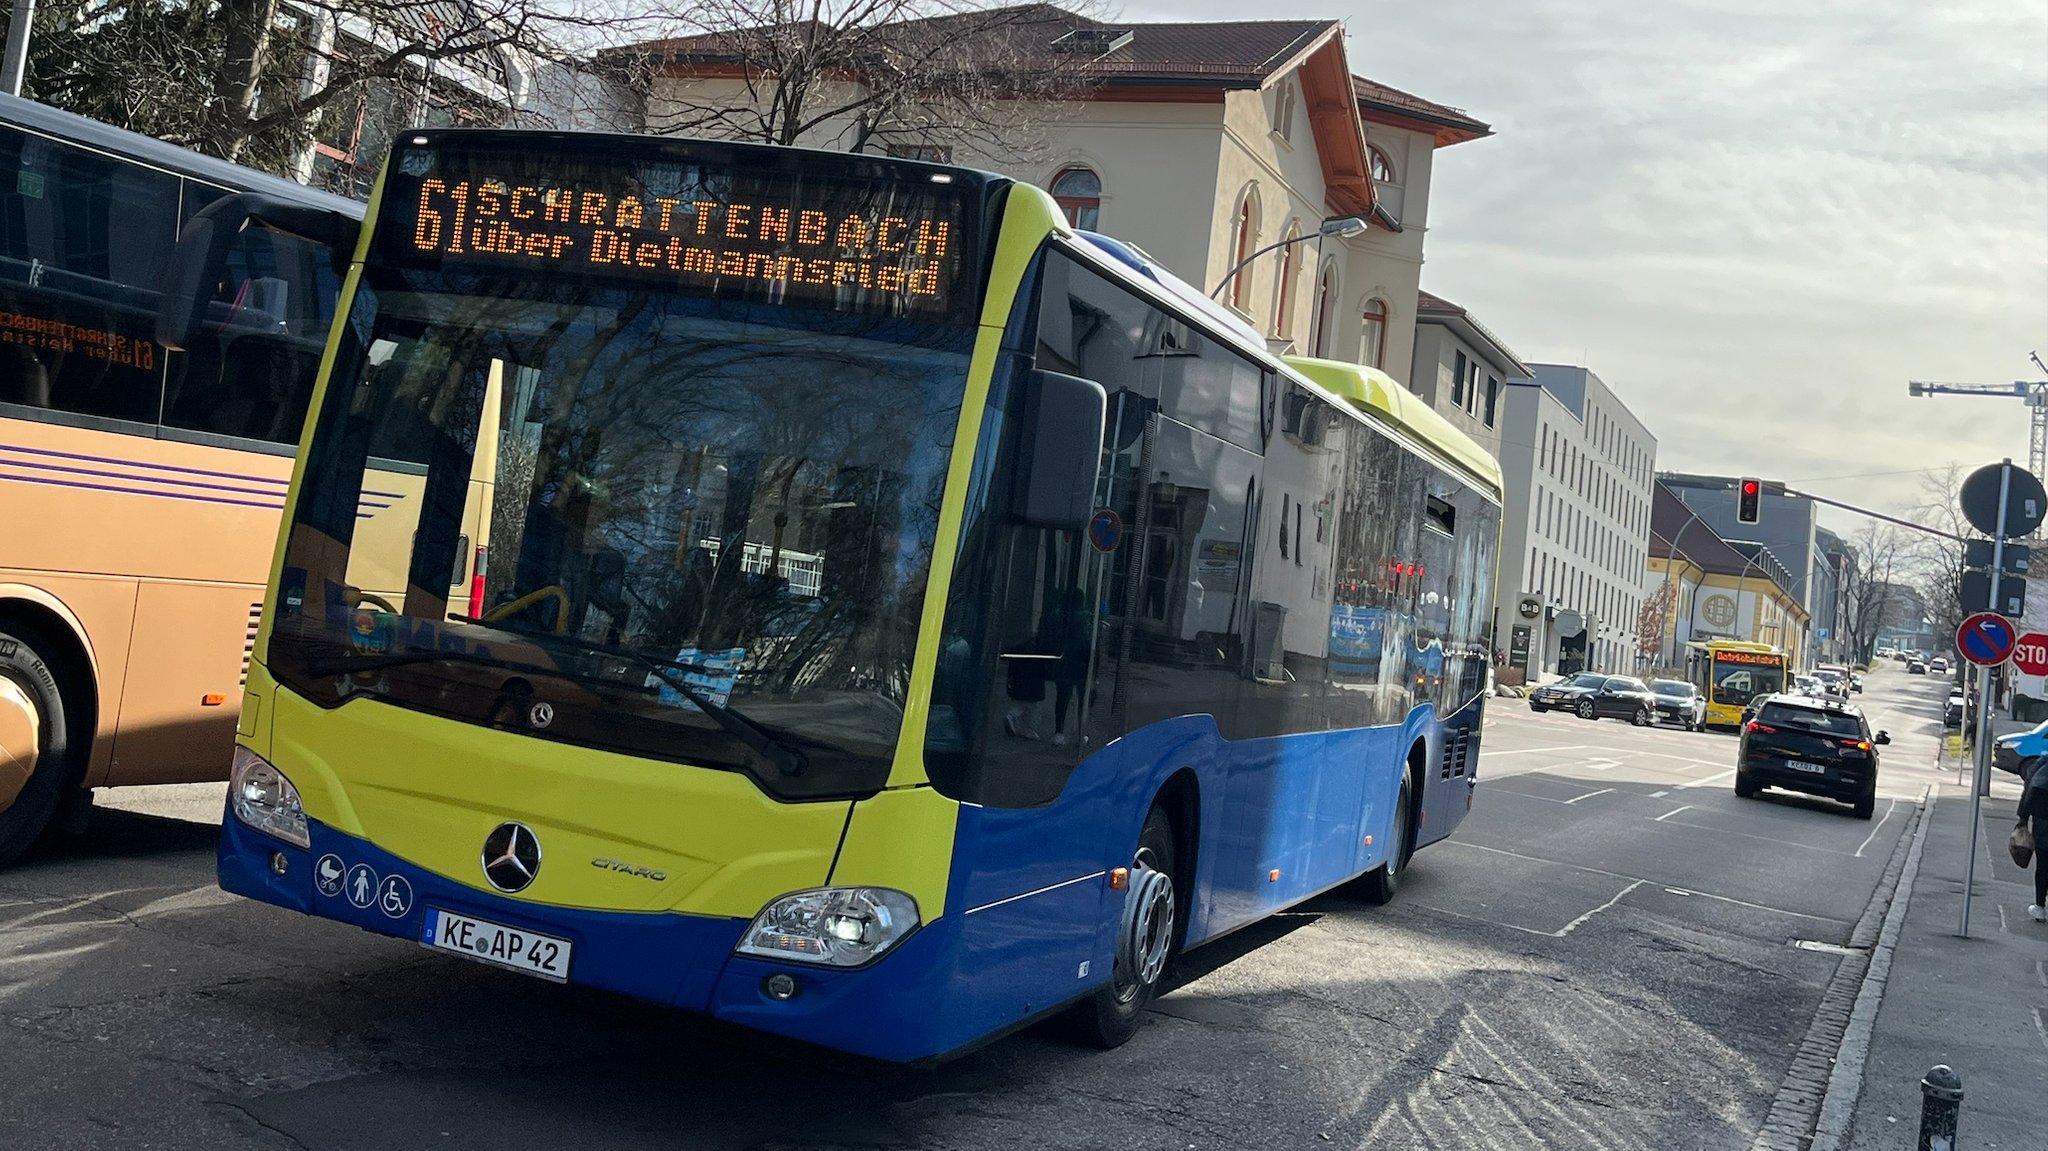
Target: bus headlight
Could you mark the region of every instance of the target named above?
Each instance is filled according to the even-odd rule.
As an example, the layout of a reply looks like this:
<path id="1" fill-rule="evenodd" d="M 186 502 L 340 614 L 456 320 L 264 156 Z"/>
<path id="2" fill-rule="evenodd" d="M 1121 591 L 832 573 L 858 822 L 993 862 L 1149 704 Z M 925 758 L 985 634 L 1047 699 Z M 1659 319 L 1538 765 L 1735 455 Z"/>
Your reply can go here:
<path id="1" fill-rule="evenodd" d="M 300 797 L 294 785 L 270 763 L 245 748 L 237 746 L 233 756 L 229 792 L 231 809 L 236 817 L 249 827 L 301 848 L 307 848 L 310 842 L 307 821 L 302 811 Z"/>
<path id="2" fill-rule="evenodd" d="M 783 896 L 770 903 L 751 923 L 735 951 L 745 955 L 839 967 L 857 967 L 873 961 L 915 930 L 921 924 L 916 903 L 906 892 L 874 887 L 827 887 Z"/>

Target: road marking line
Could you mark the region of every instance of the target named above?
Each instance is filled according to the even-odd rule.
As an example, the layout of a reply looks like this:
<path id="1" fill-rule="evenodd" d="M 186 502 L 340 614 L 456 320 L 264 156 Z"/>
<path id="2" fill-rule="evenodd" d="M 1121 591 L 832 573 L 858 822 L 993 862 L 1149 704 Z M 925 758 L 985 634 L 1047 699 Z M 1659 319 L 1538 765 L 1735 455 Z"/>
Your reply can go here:
<path id="1" fill-rule="evenodd" d="M 1661 798 L 1666 796 L 1669 794 L 1668 790 L 1660 790 L 1649 793 L 1649 798 Z"/>
<path id="2" fill-rule="evenodd" d="M 1677 785 L 1678 789 L 1688 789 L 1711 785 L 1732 778 L 1736 773 L 1736 769 L 1730 768 L 1715 775 Z"/>
<path id="3" fill-rule="evenodd" d="M 2001 933 L 2010 934 L 2009 925 L 2004 905 L 2000 904 L 1996 906 L 2001 924 Z"/>
<path id="4" fill-rule="evenodd" d="M 1563 928 L 1553 934 L 1558 938 L 1563 938 L 1597 914 L 1613 907 L 1624 897 L 1638 888 L 1646 881 L 1637 880 L 1628 885 L 1606 902 L 1584 913 L 1571 921 Z"/>
<path id="5" fill-rule="evenodd" d="M 1569 800 L 1561 801 L 1567 805 L 1571 805 L 1575 804 L 1581 800 L 1612 792 L 1614 788 L 1605 788 L 1586 793 Z"/>
<path id="6" fill-rule="evenodd" d="M 1892 799 L 1884 815 L 1856 851 L 1855 857 L 1861 858 L 1884 825 L 1893 815 L 1898 805 L 1898 799 Z"/>
<path id="7" fill-rule="evenodd" d="M 2048 1022 L 2045 1022 L 2040 1008 L 2035 1006 L 2032 1010 L 2034 1020 L 2036 1024 L 2037 1032 L 2045 1045 L 2048 1045 Z"/>
<path id="8" fill-rule="evenodd" d="M 1534 856 L 1459 840 L 1451 839 L 1439 844 L 1437 850 L 1447 847 L 1469 849 L 1508 857 L 1526 862 L 1547 864 L 1623 880 L 1637 880 L 1642 878 L 1626 874 L 1580 864 Z M 1848 920 L 1787 910 L 1697 890 L 1666 886 L 1666 890 L 1685 896 L 1706 898 L 1771 913 L 1828 923 L 1841 924 L 1853 922 Z"/>
<path id="9" fill-rule="evenodd" d="M 1489 786 L 1486 790 L 1486 794 L 1500 794 L 1541 801 L 1562 804 L 1567 801 L 1520 792 L 1495 786 Z"/>
<path id="10" fill-rule="evenodd" d="M 1738 837 L 1821 853 L 1841 855 L 1847 858 L 1854 858 L 1850 853 L 1782 839 L 1762 836 L 1681 821 L 1674 821 L 1667 826 L 1684 827 L 1707 831 L 1718 835 Z"/>
<path id="11" fill-rule="evenodd" d="M 1656 817 L 1654 821 L 1661 822 L 1668 819 L 1672 816 L 1684 811 L 1691 809 L 1692 805 L 1684 805 L 1660 816 Z"/>
<path id="12" fill-rule="evenodd" d="M 1491 757 L 1520 754 L 1531 754 L 1588 749 L 1585 745 L 1565 745 L 1554 747 L 1525 748 L 1484 751 L 1484 755 Z"/>

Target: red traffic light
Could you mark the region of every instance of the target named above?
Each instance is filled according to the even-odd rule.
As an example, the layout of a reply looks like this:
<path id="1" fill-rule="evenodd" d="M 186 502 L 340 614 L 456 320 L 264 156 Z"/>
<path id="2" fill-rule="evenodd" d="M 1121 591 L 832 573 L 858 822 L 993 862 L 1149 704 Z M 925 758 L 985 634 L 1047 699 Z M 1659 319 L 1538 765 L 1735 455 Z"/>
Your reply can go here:
<path id="1" fill-rule="evenodd" d="M 1760 489 L 1759 482 L 1752 480 L 1748 480 L 1743 483 L 1742 488 L 1743 494 L 1752 496 L 1758 494 Z"/>
<path id="2" fill-rule="evenodd" d="M 1761 483 L 1759 479 L 1745 477 L 1740 480 L 1738 487 L 1737 521 L 1742 524 L 1757 524 L 1760 520 Z"/>

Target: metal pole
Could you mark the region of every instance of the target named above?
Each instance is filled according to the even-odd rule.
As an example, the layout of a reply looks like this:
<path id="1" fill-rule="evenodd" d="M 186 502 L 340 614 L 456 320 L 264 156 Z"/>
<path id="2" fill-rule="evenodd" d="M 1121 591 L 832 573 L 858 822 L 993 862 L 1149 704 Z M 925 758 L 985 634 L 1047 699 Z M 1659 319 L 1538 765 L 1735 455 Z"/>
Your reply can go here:
<path id="1" fill-rule="evenodd" d="M 36 0 L 14 0 L 9 31 L 4 51 L 4 57 L 0 57 L 0 90 L 11 96 L 20 96 L 25 75 L 26 63 Z"/>
<path id="2" fill-rule="evenodd" d="M 1974 870 L 1978 837 L 1981 829 L 1981 805 L 1989 783 L 1989 710 L 1986 706 L 1989 694 L 1990 668 L 1979 665 L 1975 747 L 1973 751 L 1975 763 L 1969 831 L 1959 935 L 1968 938 L 1971 903 L 1974 892 Z M 2006 520 L 2011 484 L 2012 466 L 2009 458 L 2004 460 L 2001 472 L 1997 527 L 1994 539 L 1993 565 L 1989 580 L 1990 608 L 1995 611 L 1998 607 L 2006 533 Z M 1969 711 L 1966 696 L 1966 717 Z"/>
<path id="3" fill-rule="evenodd" d="M 1924 1077 L 1921 1084 L 1923 1095 L 1920 1126 L 1916 1145 L 1917 1151 L 1953 1151 L 1956 1145 L 1960 1104 L 1965 1094 L 1959 1076 L 1946 1064 L 1934 1066 Z"/>

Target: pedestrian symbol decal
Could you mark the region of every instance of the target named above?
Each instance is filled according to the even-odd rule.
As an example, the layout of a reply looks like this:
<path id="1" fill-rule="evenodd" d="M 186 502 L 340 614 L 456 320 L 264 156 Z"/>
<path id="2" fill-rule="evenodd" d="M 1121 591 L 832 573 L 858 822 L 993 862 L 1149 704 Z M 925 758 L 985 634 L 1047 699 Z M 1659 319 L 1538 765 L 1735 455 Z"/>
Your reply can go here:
<path id="1" fill-rule="evenodd" d="M 317 890 L 324 896 L 335 897 L 341 895 L 346 867 L 337 855 L 330 853 L 320 857 L 314 868 L 314 876 Z"/>
<path id="2" fill-rule="evenodd" d="M 378 877 L 372 868 L 364 864 L 357 864 L 347 872 L 345 888 L 348 899 L 357 908 L 367 909 L 373 905 L 379 886 Z"/>
<path id="3" fill-rule="evenodd" d="M 1114 551 L 1119 543 L 1123 525 L 1120 516 L 1112 509 L 1101 509 L 1094 513 L 1087 530 L 1089 542 L 1099 552 L 1108 553 Z"/>
<path id="4" fill-rule="evenodd" d="M 379 889 L 379 905 L 386 916 L 395 919 L 402 918 L 409 912 L 413 898 L 412 890 L 408 881 L 398 874 L 385 877 Z"/>

